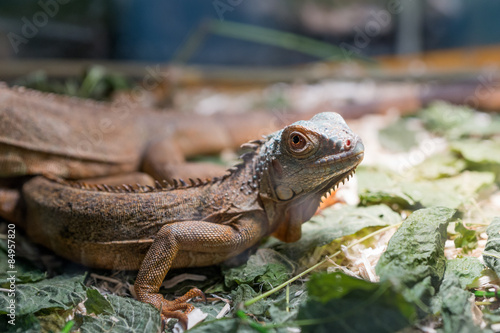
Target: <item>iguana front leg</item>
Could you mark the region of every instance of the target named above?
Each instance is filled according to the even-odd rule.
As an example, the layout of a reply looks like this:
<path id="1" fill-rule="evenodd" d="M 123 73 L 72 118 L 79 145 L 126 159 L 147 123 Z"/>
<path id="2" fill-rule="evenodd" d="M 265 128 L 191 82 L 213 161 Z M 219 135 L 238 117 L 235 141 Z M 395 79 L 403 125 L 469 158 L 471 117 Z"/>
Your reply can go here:
<path id="1" fill-rule="evenodd" d="M 184 310 L 188 313 L 194 308 L 185 302 L 190 298 L 204 295 L 199 289 L 192 289 L 184 296 L 174 301 L 166 301 L 160 293 L 159 289 L 168 271 L 172 267 L 206 266 L 219 263 L 242 252 L 258 242 L 267 231 L 265 227 L 263 216 L 248 216 L 226 225 L 201 221 L 185 221 L 165 225 L 158 233 L 141 266 L 134 286 L 137 297 L 140 301 L 149 303 L 161 310 L 162 318 L 177 318 L 187 327 L 187 317 L 185 313 L 175 312 L 177 310 Z"/>

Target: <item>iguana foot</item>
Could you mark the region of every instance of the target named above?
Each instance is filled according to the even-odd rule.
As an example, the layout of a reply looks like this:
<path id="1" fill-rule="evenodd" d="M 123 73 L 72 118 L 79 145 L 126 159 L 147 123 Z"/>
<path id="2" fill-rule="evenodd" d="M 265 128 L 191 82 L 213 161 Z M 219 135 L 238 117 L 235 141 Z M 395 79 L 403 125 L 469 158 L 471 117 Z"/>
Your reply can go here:
<path id="1" fill-rule="evenodd" d="M 183 327 L 187 330 L 188 319 L 187 314 L 194 310 L 194 306 L 186 302 L 191 299 L 197 297 L 201 297 L 206 303 L 206 298 L 204 294 L 199 288 L 194 288 L 189 290 L 186 294 L 172 301 L 165 300 L 161 294 L 155 294 L 143 295 L 140 300 L 151 304 L 160 310 L 161 314 L 162 321 L 165 325 L 167 319 L 173 318 L 177 318 Z M 178 310 L 183 310 L 183 312 L 179 312 Z"/>

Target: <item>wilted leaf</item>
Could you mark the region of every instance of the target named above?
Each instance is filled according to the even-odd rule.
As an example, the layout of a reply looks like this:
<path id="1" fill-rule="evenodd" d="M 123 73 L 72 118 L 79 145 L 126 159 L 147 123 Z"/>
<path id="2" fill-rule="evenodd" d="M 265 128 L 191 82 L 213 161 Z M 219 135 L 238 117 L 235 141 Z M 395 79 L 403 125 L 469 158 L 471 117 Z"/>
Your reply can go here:
<path id="1" fill-rule="evenodd" d="M 303 332 L 394 332 L 407 326 L 416 318 L 416 311 L 414 305 L 406 301 L 402 295 L 392 289 L 389 282 L 381 283 L 373 283 L 348 276 L 339 272 L 330 274 L 322 273 L 313 275 L 308 283 L 309 300 L 299 308 L 298 320 L 307 320 L 310 324 L 301 327 Z"/>
<path id="2" fill-rule="evenodd" d="M 444 256 L 444 246 L 447 234 L 446 229 L 456 210 L 443 207 L 435 207 L 415 211 L 406 219 L 390 240 L 386 251 L 381 257 L 376 267 L 376 271 L 382 281 L 391 281 L 402 290 L 414 288 L 418 283 L 420 288 L 424 282 L 428 288 L 428 296 L 432 295 L 439 287 L 439 283 L 444 275 L 446 260 Z M 419 291 L 420 297 L 424 295 Z M 426 277 L 430 280 L 425 282 Z"/>
<path id="3" fill-rule="evenodd" d="M 84 303 L 87 313 L 93 313 L 97 315 L 102 314 L 114 314 L 115 312 L 110 302 L 102 295 L 101 295 L 99 291 L 95 289 L 90 288 L 86 290 L 87 299 Z"/>
<path id="4" fill-rule="evenodd" d="M 495 271 L 498 276 L 500 276 L 500 217 L 496 217 L 491 223 L 488 227 L 486 231 L 488 238 L 483 254 L 483 258 L 486 265 Z"/>

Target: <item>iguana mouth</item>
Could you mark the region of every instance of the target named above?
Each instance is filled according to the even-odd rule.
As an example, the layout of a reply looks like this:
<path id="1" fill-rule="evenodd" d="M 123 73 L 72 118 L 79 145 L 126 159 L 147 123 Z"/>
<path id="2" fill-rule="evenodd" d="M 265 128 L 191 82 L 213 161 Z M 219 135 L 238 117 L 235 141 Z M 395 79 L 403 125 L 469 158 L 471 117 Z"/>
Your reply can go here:
<path id="1" fill-rule="evenodd" d="M 355 167 L 354 167 L 350 169 L 350 170 L 335 177 L 330 181 L 329 181 L 327 186 L 325 187 L 324 188 L 324 193 L 321 197 L 321 201 L 323 201 L 329 198 L 335 191 L 338 188 L 341 182 L 343 184 L 352 177 L 355 173 Z"/>
<path id="2" fill-rule="evenodd" d="M 349 165 L 342 170 L 339 170 L 330 180 L 326 182 L 326 186 L 324 186 L 320 192 L 324 193 L 321 198 L 322 201 L 328 198 L 338 187 L 340 183 L 344 184 L 348 180 L 354 175 L 356 167 L 360 164 L 363 159 L 364 155 L 364 147 L 361 141 L 358 141 L 354 147 L 350 150 L 341 154 L 327 156 L 315 162 L 315 166 L 323 166 L 335 164 L 347 164 Z"/>

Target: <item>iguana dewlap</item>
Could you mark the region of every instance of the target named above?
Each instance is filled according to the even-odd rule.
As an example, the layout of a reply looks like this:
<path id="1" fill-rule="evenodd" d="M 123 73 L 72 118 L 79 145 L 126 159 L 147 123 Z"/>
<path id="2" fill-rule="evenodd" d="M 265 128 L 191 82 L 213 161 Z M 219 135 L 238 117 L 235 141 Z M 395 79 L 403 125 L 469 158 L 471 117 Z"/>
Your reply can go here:
<path id="1" fill-rule="evenodd" d="M 225 176 L 208 181 L 192 180 L 188 182 L 180 181 L 174 186 L 164 186 L 132 188 L 126 185 L 119 187 L 87 185 L 37 177 L 24 184 L 23 193 L 26 205 L 26 226 L 29 236 L 62 256 L 89 266 L 110 269 L 139 269 L 135 289 L 138 299 L 161 309 L 162 318 L 175 317 L 186 321 L 186 315 L 176 310 L 190 311 L 192 307 L 185 300 L 202 293 L 197 288 L 175 301 L 166 301 L 159 292 L 160 286 L 170 268 L 214 265 L 232 257 L 255 245 L 265 236 L 273 235 L 283 241 L 292 242 L 301 238 L 301 225 L 314 214 L 323 196 L 352 174 L 363 158 L 364 148 L 361 139 L 350 130 L 340 115 L 334 113 L 321 113 L 306 121 L 299 121 L 261 140 L 243 145 L 251 151 L 243 156 L 243 163 L 231 169 Z"/>

